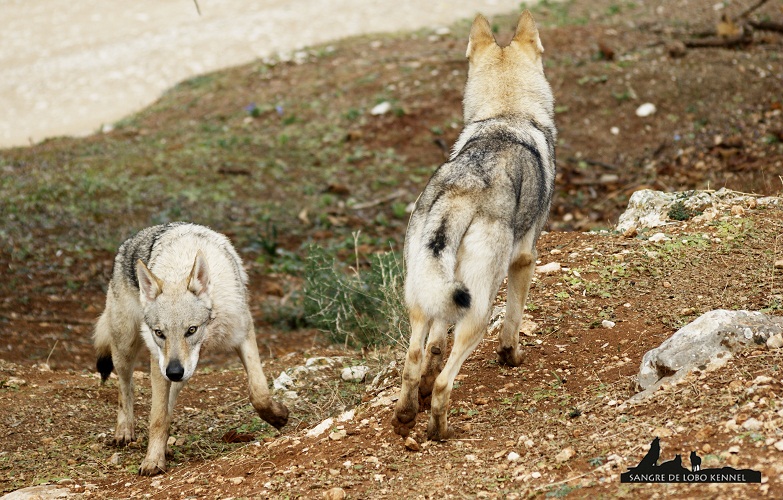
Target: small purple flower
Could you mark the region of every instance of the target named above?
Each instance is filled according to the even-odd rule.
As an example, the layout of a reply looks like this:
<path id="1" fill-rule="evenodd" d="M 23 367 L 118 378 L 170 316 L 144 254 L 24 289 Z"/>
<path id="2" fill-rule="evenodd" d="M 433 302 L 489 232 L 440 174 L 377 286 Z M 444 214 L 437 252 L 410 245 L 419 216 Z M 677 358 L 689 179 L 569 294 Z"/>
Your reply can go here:
<path id="1" fill-rule="evenodd" d="M 282 116 L 284 112 L 284 109 L 282 105 L 278 105 L 274 107 L 276 111 L 279 116 Z"/>

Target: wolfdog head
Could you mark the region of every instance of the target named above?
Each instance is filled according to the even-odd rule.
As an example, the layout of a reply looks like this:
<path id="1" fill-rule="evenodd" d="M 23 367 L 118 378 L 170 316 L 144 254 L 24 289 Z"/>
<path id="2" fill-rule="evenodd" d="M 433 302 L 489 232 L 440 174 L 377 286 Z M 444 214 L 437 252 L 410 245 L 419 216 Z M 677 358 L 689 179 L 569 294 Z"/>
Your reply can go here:
<path id="1" fill-rule="evenodd" d="M 476 121 L 502 116 L 508 117 L 519 116 L 542 119 L 539 114 L 543 112 L 551 119 L 553 115 L 554 103 L 550 87 L 544 75 L 542 59 L 543 49 L 535 22 L 529 11 L 525 11 L 519 19 L 514 36 L 508 46 L 501 47 L 497 44 L 488 21 L 479 14 L 474 21 L 470 33 L 466 56 L 469 60 L 469 69 L 463 104 L 464 108 L 464 119 L 466 124 Z"/>
<path id="2" fill-rule="evenodd" d="M 144 319 L 141 329 L 143 337 L 148 346 L 152 356 L 157 360 L 161 371 L 166 378 L 174 382 L 183 382 L 188 380 L 193 374 L 197 365 L 200 349 L 207 335 L 207 326 L 211 318 L 212 302 L 210 298 L 210 285 L 209 270 L 203 254 L 199 251 L 196 256 L 192 270 L 188 278 L 179 283 L 164 282 L 152 273 L 142 261 L 138 259 L 136 267 Z"/>

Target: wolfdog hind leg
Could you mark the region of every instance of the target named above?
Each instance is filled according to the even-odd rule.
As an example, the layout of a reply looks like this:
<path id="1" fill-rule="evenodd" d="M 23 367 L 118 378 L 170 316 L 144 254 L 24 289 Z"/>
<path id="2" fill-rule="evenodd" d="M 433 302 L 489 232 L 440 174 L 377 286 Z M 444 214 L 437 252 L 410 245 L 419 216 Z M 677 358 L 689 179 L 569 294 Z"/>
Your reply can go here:
<path id="1" fill-rule="evenodd" d="M 424 366 L 419 387 L 419 411 L 422 411 L 430 406 L 432 389 L 436 378 L 442 370 L 444 363 L 444 357 L 446 346 L 446 337 L 448 326 L 445 322 L 439 320 L 435 320 L 432 325 L 427 340 L 425 352 Z"/>
<path id="2" fill-rule="evenodd" d="M 507 308 L 505 319 L 499 340 L 497 351 L 500 363 L 511 366 L 519 366 L 522 362 L 523 355 L 519 345 L 519 328 L 522 322 L 524 309 L 534 270 L 536 255 L 535 249 L 530 253 L 522 253 L 509 267 L 508 281 Z"/>
<path id="3" fill-rule="evenodd" d="M 431 319 L 426 318 L 422 310 L 415 305 L 410 311 L 411 339 L 407 353 L 402 378 L 402 388 L 400 396 L 395 408 L 395 413 L 391 423 L 395 432 L 404 437 L 408 435 L 415 424 L 415 418 L 418 412 L 419 402 L 419 384 L 421 379 L 423 350 L 427 333 L 432 323 Z"/>
<path id="4" fill-rule="evenodd" d="M 429 439 L 439 441 L 448 439 L 454 435 L 447 421 L 447 415 L 451 391 L 455 379 L 462 365 L 467 358 L 475 349 L 483 337 L 486 328 L 487 316 L 486 312 L 475 308 L 469 311 L 456 326 L 454 334 L 454 344 L 445 366 L 435 381 L 432 394 L 431 411 L 427 434 Z"/>

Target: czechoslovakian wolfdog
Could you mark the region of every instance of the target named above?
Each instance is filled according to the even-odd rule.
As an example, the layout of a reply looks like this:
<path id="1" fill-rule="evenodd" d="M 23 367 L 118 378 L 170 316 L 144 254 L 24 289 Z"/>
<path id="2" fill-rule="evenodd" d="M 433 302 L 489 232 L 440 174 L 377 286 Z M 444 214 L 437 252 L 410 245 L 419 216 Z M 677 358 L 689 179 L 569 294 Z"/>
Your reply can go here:
<path id="1" fill-rule="evenodd" d="M 391 423 L 398 434 L 406 437 L 414 426 L 420 398 L 425 401 L 431 394 L 431 411 L 427 434 L 431 440 L 445 440 L 453 435 L 446 418 L 452 386 L 460 367 L 484 336 L 493 300 L 503 280 L 508 275 L 507 310 L 497 352 L 501 363 L 517 367 L 524 357 L 518 344 L 519 329 L 536 259 L 535 245 L 548 216 L 554 187 L 556 130 L 554 122 L 554 99 L 543 70 L 541 41 L 532 15 L 526 10 L 520 18 L 513 38 L 507 47 L 497 45 L 487 20 L 479 15 L 472 24 L 467 51 L 469 68 L 463 103 L 465 127 L 454 147 L 450 159 L 435 172 L 417 202 L 407 230 L 404 253 L 406 268 L 405 300 L 409 310 L 412 333 L 402 378 L 402 391 Z M 455 323 L 453 347 L 444 367 L 443 360 L 448 326 Z"/>
<path id="2" fill-rule="evenodd" d="M 202 346 L 214 345 L 230 347 L 236 350 L 247 372 L 251 403 L 262 419 L 279 429 L 287 423 L 288 411 L 285 406 L 272 400 L 262 368 L 246 292 L 247 276 L 237 253 L 227 238 L 205 227 L 187 223 L 172 223 L 146 228 L 122 244 L 116 257 L 107 293 L 106 306 L 96 325 L 94 341 L 98 357 L 97 366 L 104 382 L 115 368 L 119 378 L 119 406 L 115 436 L 116 444 L 123 445 L 135 440 L 132 375 L 135 362 L 142 343 L 149 347 L 152 396 L 147 453 L 139 469 L 141 475 L 154 475 L 166 470 L 165 456 L 170 423 L 177 395 L 194 373 Z"/>

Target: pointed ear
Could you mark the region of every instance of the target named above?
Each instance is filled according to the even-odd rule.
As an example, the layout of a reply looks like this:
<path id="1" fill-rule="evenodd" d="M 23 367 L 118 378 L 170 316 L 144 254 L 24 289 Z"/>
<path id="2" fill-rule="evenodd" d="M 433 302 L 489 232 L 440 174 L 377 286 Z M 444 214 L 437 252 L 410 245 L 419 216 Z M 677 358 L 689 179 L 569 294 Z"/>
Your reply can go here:
<path id="1" fill-rule="evenodd" d="M 136 264 L 136 272 L 139 285 L 142 303 L 154 301 L 157 297 L 162 292 L 163 282 L 152 273 L 143 262 L 139 259 Z"/>
<path id="2" fill-rule="evenodd" d="M 525 10 L 520 17 L 514 36 L 512 40 L 522 44 L 528 44 L 534 48 L 539 55 L 543 53 L 544 49 L 541 43 L 538 30 L 535 22 L 529 10 Z"/>
<path id="3" fill-rule="evenodd" d="M 209 287 L 210 283 L 209 270 L 206 260 L 200 249 L 196 255 L 193 267 L 188 280 L 188 290 L 200 297 L 209 293 Z"/>
<path id="4" fill-rule="evenodd" d="M 479 14 L 475 19 L 472 25 L 469 37 L 469 40 L 466 52 L 466 57 L 470 58 L 475 51 L 490 44 L 496 43 L 489 23 L 485 17 Z"/>

